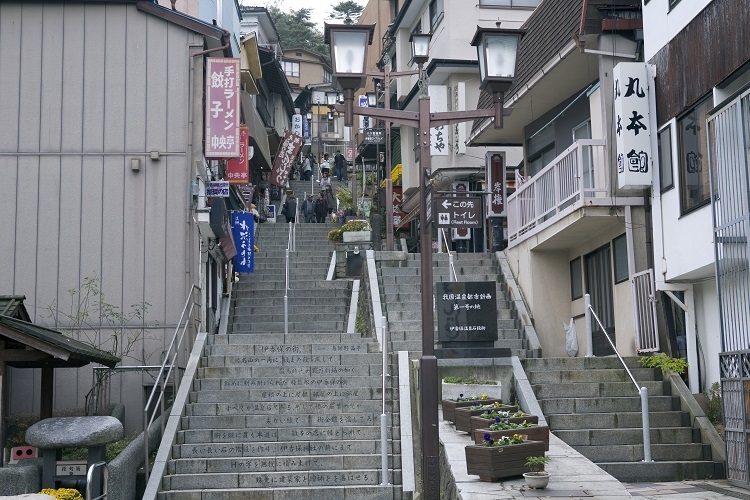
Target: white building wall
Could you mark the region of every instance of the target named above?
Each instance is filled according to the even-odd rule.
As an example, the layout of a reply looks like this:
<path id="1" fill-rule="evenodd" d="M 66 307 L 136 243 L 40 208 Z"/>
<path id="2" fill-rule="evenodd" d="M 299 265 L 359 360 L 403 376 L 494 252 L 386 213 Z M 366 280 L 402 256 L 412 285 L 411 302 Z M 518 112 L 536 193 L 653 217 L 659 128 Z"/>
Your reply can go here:
<path id="1" fill-rule="evenodd" d="M 685 0 L 680 2 L 670 11 L 668 1 L 659 1 L 645 2 L 642 8 L 643 12 L 644 46 L 644 61 L 650 61 L 655 54 L 687 26 L 690 21 L 713 0 Z"/>
<path id="2" fill-rule="evenodd" d="M 703 390 L 708 389 L 714 382 L 718 382 L 720 377 L 719 358 L 719 353 L 722 352 L 717 290 L 715 280 L 709 280 L 694 285 L 695 309 L 695 320 L 698 339 L 698 353 L 701 375 L 704 385 Z"/>

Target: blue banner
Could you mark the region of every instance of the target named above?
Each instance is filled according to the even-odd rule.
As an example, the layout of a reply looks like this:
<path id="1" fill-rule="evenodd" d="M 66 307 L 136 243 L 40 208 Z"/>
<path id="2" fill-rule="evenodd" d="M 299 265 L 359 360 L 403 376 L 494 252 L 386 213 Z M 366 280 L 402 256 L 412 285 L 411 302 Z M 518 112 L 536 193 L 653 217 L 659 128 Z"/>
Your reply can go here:
<path id="1" fill-rule="evenodd" d="M 249 212 L 244 212 L 234 211 L 231 216 L 232 224 L 232 233 L 237 251 L 234 261 L 235 271 L 239 273 L 250 273 L 254 271 L 254 227 L 255 223 L 253 214 Z"/>
<path id="2" fill-rule="evenodd" d="M 303 119 L 302 123 L 303 127 L 303 137 L 305 141 L 305 142 L 309 142 L 311 138 L 311 133 L 310 120 L 308 120 L 306 116 Z"/>

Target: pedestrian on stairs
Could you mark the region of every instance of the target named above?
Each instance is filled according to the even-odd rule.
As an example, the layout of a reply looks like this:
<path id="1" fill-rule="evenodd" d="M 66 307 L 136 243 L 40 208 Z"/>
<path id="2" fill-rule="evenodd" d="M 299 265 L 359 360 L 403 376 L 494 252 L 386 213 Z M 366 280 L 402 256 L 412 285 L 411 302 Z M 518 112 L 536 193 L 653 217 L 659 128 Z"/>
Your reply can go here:
<path id="1" fill-rule="evenodd" d="M 302 214 L 304 215 L 304 221 L 307 223 L 311 223 L 315 222 L 316 217 L 315 210 L 315 202 L 312 195 L 308 195 L 306 200 L 302 202 L 301 207 Z"/>
<path id="2" fill-rule="evenodd" d="M 347 182 L 347 172 L 346 161 L 340 150 L 337 150 L 334 156 L 334 174 L 340 182 Z"/>
<path id="3" fill-rule="evenodd" d="M 337 199 L 334 193 L 331 185 L 328 185 L 325 189 L 325 193 L 327 204 L 327 214 L 330 216 L 337 205 Z"/>
<path id="4" fill-rule="evenodd" d="M 320 191 L 318 199 L 315 200 L 314 210 L 317 223 L 321 223 L 325 222 L 325 218 L 328 212 L 328 206 L 324 191 Z"/>
<path id="5" fill-rule="evenodd" d="M 313 172 L 313 168 L 315 165 L 315 159 L 312 153 L 308 153 L 302 165 L 302 180 L 309 181 L 312 179 Z"/>
<path id="6" fill-rule="evenodd" d="M 285 217 L 287 223 L 292 223 L 296 222 L 297 202 L 296 197 L 292 194 L 287 197 L 282 209 L 282 213 Z"/>

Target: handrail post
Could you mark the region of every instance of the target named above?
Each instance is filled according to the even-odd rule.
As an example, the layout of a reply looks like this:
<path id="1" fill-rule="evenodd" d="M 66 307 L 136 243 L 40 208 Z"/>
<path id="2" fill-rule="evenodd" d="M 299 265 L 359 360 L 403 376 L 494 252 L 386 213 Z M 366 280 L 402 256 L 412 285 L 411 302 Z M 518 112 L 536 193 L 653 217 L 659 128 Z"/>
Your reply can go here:
<path id="1" fill-rule="evenodd" d="M 286 268 L 285 273 L 285 280 L 284 303 L 284 330 L 285 334 L 288 334 L 288 301 L 289 279 L 289 268 L 290 250 L 288 246 L 286 250 L 285 264 Z"/>
<path id="2" fill-rule="evenodd" d="M 591 309 L 590 294 L 585 294 L 584 297 L 585 319 L 586 335 L 587 346 L 586 349 L 586 357 L 593 357 L 593 339 L 592 322 L 590 310 Z"/>
<path id="3" fill-rule="evenodd" d="M 641 399 L 642 413 L 643 442 L 644 454 L 644 462 L 652 462 L 651 452 L 650 431 L 649 405 L 648 400 L 648 387 L 642 386 L 639 391 Z"/>
<path id="4" fill-rule="evenodd" d="M 388 478 L 387 440 L 387 427 L 386 404 L 386 378 L 388 375 L 387 361 L 388 345 L 386 322 L 386 318 L 384 315 L 382 318 L 382 371 L 382 403 L 381 426 L 381 486 L 389 485 Z"/>
<path id="5" fill-rule="evenodd" d="M 86 492 L 85 500 L 98 500 L 107 497 L 108 493 L 108 467 L 106 462 L 102 461 L 93 464 L 88 468 L 86 476 Z M 94 478 L 94 470 L 100 467 L 103 467 L 103 482 L 99 482 L 98 478 Z M 92 497 L 92 486 L 96 487 L 99 496 L 95 497 Z"/>

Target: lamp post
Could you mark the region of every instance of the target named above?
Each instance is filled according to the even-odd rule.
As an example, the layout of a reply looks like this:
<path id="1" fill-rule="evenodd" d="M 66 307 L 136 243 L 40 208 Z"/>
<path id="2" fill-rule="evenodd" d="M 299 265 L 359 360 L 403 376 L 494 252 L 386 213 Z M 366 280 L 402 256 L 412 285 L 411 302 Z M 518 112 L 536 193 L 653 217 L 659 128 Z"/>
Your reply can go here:
<path id="1" fill-rule="evenodd" d="M 330 44 L 334 77 L 344 91 L 345 103 L 343 107 L 345 123 L 351 125 L 353 114 L 366 115 L 418 129 L 421 174 L 419 178 L 420 220 L 422 343 L 419 371 L 422 449 L 422 494 L 425 499 L 438 500 L 440 492 L 439 443 L 437 408 L 437 359 L 434 354 L 433 286 L 432 254 L 432 214 L 427 198 L 432 196 L 428 188 L 431 173 L 430 128 L 491 117 L 496 128 L 503 128 L 503 95 L 513 82 L 518 45 L 523 31 L 478 27 L 470 45 L 477 46 L 481 78 L 481 89 L 487 89 L 493 93 L 493 108 L 487 109 L 430 113 L 428 84 L 422 70 L 428 59 L 428 51 L 431 34 L 416 33 L 411 35 L 412 57 L 418 68 L 420 93 L 418 112 L 373 108 L 361 108 L 353 103 L 354 90 L 362 87 L 366 76 L 380 74 L 367 72 L 365 68 L 367 46 L 372 42 L 374 25 L 337 25 L 325 24 L 325 42 Z"/>

